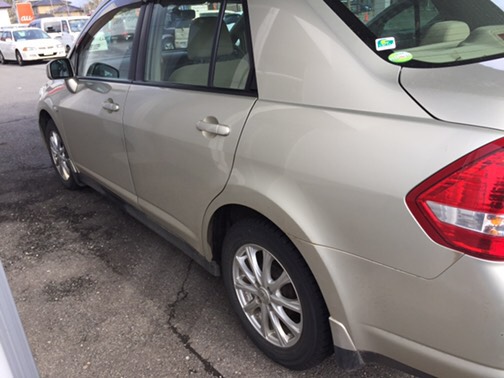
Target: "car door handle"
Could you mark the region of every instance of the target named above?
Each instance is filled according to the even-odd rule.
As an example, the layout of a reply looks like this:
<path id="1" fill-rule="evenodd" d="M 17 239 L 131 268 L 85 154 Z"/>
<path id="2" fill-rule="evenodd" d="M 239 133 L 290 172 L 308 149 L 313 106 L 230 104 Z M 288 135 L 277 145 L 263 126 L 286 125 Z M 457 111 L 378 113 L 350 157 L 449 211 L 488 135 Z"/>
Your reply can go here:
<path id="1" fill-rule="evenodd" d="M 226 136 L 230 134 L 230 129 L 228 126 L 219 124 L 217 119 L 212 116 L 208 116 L 202 120 L 198 121 L 196 125 L 197 129 L 205 133 L 213 135 Z"/>
<path id="2" fill-rule="evenodd" d="M 104 109 L 111 112 L 115 112 L 119 110 L 120 108 L 120 106 L 118 104 L 114 103 L 112 99 L 108 99 L 108 100 L 104 102 L 102 106 L 103 108 Z"/>

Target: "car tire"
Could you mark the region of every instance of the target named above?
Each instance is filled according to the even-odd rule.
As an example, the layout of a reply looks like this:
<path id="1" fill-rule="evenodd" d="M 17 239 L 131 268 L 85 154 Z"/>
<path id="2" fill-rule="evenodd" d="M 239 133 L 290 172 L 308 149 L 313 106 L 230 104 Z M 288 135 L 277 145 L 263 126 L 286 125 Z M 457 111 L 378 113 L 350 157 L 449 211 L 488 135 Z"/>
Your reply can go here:
<path id="1" fill-rule="evenodd" d="M 315 365 L 333 352 L 333 344 L 328 320 L 329 314 L 318 286 L 306 263 L 290 240 L 272 224 L 263 219 L 247 219 L 234 224 L 225 237 L 222 258 L 222 271 L 224 283 L 232 306 L 252 341 L 272 360 L 290 369 L 303 370 Z"/>
<path id="2" fill-rule="evenodd" d="M 72 169 L 72 164 L 69 158 L 64 144 L 60 134 L 55 125 L 53 120 L 49 120 L 45 132 L 45 137 L 51 159 L 52 164 L 62 183 L 66 188 L 71 190 L 78 189 L 80 186 L 75 178 L 75 174 Z"/>
<path id="3" fill-rule="evenodd" d="M 19 51 L 16 50 L 15 57 L 16 55 L 16 60 L 19 65 L 19 66 L 23 66 L 25 63 Z"/>
<path id="4" fill-rule="evenodd" d="M 1 51 L 0 52 L 0 64 L 5 64 L 7 63 Z"/>

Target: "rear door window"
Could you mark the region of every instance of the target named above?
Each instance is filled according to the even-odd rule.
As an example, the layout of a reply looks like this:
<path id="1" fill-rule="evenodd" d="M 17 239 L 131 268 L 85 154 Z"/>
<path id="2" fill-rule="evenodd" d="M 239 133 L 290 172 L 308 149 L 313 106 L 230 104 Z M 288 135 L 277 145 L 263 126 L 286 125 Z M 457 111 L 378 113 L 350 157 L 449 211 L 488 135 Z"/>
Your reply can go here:
<path id="1" fill-rule="evenodd" d="M 246 88 L 251 70 L 251 56 L 248 27 L 243 0 L 217 2 L 171 1 L 155 4 L 147 44 L 147 62 L 145 72 L 145 81 L 178 85 L 242 90 Z"/>

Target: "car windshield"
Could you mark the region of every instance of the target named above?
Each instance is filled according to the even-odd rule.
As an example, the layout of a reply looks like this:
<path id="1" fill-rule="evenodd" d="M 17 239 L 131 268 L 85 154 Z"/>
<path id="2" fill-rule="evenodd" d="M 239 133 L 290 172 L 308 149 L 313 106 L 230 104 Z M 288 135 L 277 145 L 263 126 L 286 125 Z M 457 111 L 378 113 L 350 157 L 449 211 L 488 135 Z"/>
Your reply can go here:
<path id="1" fill-rule="evenodd" d="M 442 65 L 454 65 L 491 59 L 504 55 L 504 0 L 325 0 L 351 28 L 379 55 L 393 63 L 412 66 L 427 67 Z"/>
<path id="2" fill-rule="evenodd" d="M 80 32 L 83 28 L 87 21 L 87 19 L 74 19 L 68 21 L 70 29 L 73 32 Z"/>
<path id="3" fill-rule="evenodd" d="M 43 31 L 39 29 L 30 29 L 26 30 L 21 30 L 13 31 L 13 36 L 15 41 L 31 40 L 42 39 L 49 39 L 51 38 L 48 34 Z"/>

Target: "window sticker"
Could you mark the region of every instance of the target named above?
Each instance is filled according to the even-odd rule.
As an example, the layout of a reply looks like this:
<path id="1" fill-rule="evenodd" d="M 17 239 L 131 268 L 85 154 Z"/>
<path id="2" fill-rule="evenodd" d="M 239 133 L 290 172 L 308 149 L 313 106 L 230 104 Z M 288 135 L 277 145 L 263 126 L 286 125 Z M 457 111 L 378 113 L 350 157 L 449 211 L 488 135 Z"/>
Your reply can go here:
<path id="1" fill-rule="evenodd" d="M 386 38 L 379 38 L 375 40 L 376 50 L 379 51 L 395 49 L 396 47 L 395 37 L 388 37 Z"/>
<path id="2" fill-rule="evenodd" d="M 403 52 L 395 52 L 391 54 L 388 56 L 388 60 L 393 63 L 405 63 L 413 59 L 413 55 L 411 53 L 402 51 Z"/>

